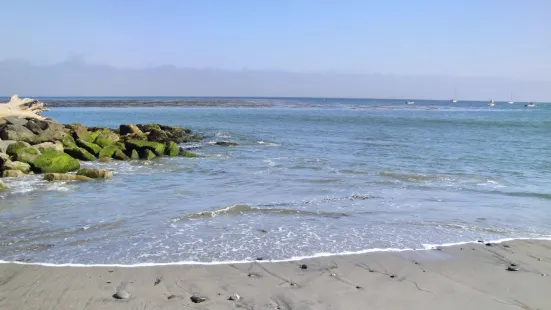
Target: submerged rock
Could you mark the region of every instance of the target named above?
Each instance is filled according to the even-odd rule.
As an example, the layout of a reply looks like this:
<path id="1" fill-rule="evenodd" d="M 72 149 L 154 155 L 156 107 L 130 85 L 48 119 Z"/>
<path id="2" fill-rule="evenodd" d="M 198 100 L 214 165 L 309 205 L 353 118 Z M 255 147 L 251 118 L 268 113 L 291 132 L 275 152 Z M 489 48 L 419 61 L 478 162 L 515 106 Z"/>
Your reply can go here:
<path id="1" fill-rule="evenodd" d="M 5 178 L 15 178 L 24 177 L 25 175 L 26 174 L 21 171 L 17 170 L 6 170 L 2 171 L 2 177 Z"/>
<path id="2" fill-rule="evenodd" d="M 131 151 L 131 153 L 130 157 L 132 160 L 136 160 L 140 158 L 140 157 L 137 151 L 135 149 Z"/>
<path id="3" fill-rule="evenodd" d="M 15 170 L 20 171 L 25 174 L 29 173 L 31 170 L 31 166 L 27 163 L 16 161 L 5 161 L 2 165 L 0 170 Z"/>
<path id="4" fill-rule="evenodd" d="M 76 174 L 78 176 L 84 176 L 95 179 L 108 179 L 112 177 L 113 176 L 113 172 L 108 170 L 100 169 L 87 168 L 83 168 L 83 169 L 78 170 Z"/>
<path id="5" fill-rule="evenodd" d="M 156 156 L 162 156 L 164 153 L 165 149 L 165 145 L 162 143 L 149 141 L 139 140 L 128 140 L 127 142 L 126 140 L 126 145 L 127 151 L 135 150 L 139 151 L 138 152 L 141 156 L 139 157 L 145 157 L 145 150 L 149 150 L 154 152 Z"/>
<path id="6" fill-rule="evenodd" d="M 2 191 L 8 189 L 7 185 L 1 180 L 0 181 L 0 191 Z"/>
<path id="7" fill-rule="evenodd" d="M 146 160 L 151 160 L 157 157 L 155 153 L 151 150 L 146 148 L 142 156 L 141 157 Z"/>
<path id="8" fill-rule="evenodd" d="M 188 152 L 182 149 L 180 149 L 179 156 L 191 158 L 198 157 L 198 155 L 190 152 Z"/>
<path id="9" fill-rule="evenodd" d="M 89 181 L 93 180 L 93 179 L 86 176 L 80 175 L 61 173 L 48 173 L 44 175 L 44 180 L 51 181 Z"/>
<path id="10" fill-rule="evenodd" d="M 236 146 L 237 144 L 238 143 L 227 141 L 219 141 L 215 142 L 215 145 L 222 146 Z"/>
<path id="11" fill-rule="evenodd" d="M 179 155 L 180 149 L 178 145 L 175 142 L 171 141 L 166 143 L 165 154 L 171 157 L 174 157 Z"/>

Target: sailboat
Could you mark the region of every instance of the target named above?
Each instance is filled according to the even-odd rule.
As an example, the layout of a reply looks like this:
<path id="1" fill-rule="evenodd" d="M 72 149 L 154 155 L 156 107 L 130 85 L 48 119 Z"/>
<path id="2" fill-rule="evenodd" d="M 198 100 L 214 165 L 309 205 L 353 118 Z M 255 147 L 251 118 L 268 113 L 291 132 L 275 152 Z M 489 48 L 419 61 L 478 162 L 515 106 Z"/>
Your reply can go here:
<path id="1" fill-rule="evenodd" d="M 495 104 L 494 100 L 491 100 L 488 104 L 488 106 L 495 106 Z"/>
<path id="2" fill-rule="evenodd" d="M 456 89 L 454 89 L 454 95 L 451 101 L 453 103 L 457 103 L 456 94 Z"/>
<path id="3" fill-rule="evenodd" d="M 514 102 L 512 98 L 512 94 L 511 92 L 510 99 L 508 102 L 508 104 L 514 104 Z"/>
<path id="4" fill-rule="evenodd" d="M 533 102 L 529 102 L 531 103 L 525 105 L 525 107 L 536 107 L 536 106 Z"/>

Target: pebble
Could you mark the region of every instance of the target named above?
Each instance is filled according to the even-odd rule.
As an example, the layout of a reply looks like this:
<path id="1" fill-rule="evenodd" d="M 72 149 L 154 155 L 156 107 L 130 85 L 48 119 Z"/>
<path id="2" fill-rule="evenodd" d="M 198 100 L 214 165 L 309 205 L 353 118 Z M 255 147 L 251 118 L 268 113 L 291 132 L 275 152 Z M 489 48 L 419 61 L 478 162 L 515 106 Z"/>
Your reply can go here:
<path id="1" fill-rule="evenodd" d="M 264 259 L 261 257 L 256 258 L 257 261 L 261 261 Z"/>
<path id="2" fill-rule="evenodd" d="M 227 299 L 233 301 L 237 301 L 241 299 L 240 295 L 236 294 L 234 294 L 232 295 Z"/>
<path id="3" fill-rule="evenodd" d="M 393 275 L 390 275 L 390 278 L 395 278 L 397 276 Z"/>
<path id="4" fill-rule="evenodd" d="M 494 246 L 490 243 L 487 243 L 484 245 L 489 246 Z"/>
<path id="5" fill-rule="evenodd" d="M 207 299 L 206 297 L 196 296 L 195 295 L 190 297 L 191 301 L 195 303 L 201 303 L 206 301 Z"/>
<path id="6" fill-rule="evenodd" d="M 356 289 L 361 289 L 363 287 L 359 286 L 356 286 Z"/>
<path id="7" fill-rule="evenodd" d="M 507 248 L 511 247 L 510 246 L 506 244 L 504 245 L 503 246 L 503 247 Z"/>
<path id="8" fill-rule="evenodd" d="M 118 290 L 113 296 L 114 298 L 119 299 L 127 299 L 129 298 L 131 294 L 125 290 Z"/>
<path id="9" fill-rule="evenodd" d="M 519 268 L 518 268 L 514 266 L 508 266 L 507 269 L 507 271 L 519 271 Z"/>
<path id="10" fill-rule="evenodd" d="M 176 297 L 176 295 L 170 295 L 166 298 L 170 300 L 171 299 L 177 298 Z"/>
<path id="11" fill-rule="evenodd" d="M 335 273 L 331 273 L 330 276 L 334 277 L 337 276 Z"/>
<path id="12" fill-rule="evenodd" d="M 301 266 L 300 264 L 300 268 L 304 270 L 308 268 L 306 264 L 302 264 Z"/>
<path id="13" fill-rule="evenodd" d="M 155 286 L 161 283 L 161 278 L 157 278 L 154 283 L 154 287 Z"/>
<path id="14" fill-rule="evenodd" d="M 515 263 L 510 263 L 510 267 L 511 266 L 515 267 L 519 265 Z"/>

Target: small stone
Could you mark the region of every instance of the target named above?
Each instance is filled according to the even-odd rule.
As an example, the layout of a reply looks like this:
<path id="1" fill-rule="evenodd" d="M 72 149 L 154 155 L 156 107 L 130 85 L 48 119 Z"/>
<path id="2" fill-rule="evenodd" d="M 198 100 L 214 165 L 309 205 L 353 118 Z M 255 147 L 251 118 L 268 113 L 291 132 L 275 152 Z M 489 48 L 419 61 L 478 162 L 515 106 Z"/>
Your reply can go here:
<path id="1" fill-rule="evenodd" d="M 510 246 L 506 244 L 504 245 L 503 246 L 503 247 L 507 248 L 511 247 Z"/>
<path id="2" fill-rule="evenodd" d="M 363 287 L 359 286 L 356 286 L 356 289 L 361 289 Z"/>
<path id="3" fill-rule="evenodd" d="M 515 263 L 510 263 L 510 267 L 511 266 L 515 267 L 519 265 Z"/>
<path id="4" fill-rule="evenodd" d="M 196 296 L 195 295 L 190 297 L 190 300 L 195 303 L 201 303 L 206 301 L 207 299 L 206 297 Z"/>
<path id="5" fill-rule="evenodd" d="M 111 284 L 113 282 L 109 281 L 106 281 L 107 284 Z"/>
<path id="6" fill-rule="evenodd" d="M 541 276 L 545 276 L 544 277 L 548 275 L 544 273 L 542 273 Z"/>
<path id="7" fill-rule="evenodd" d="M 335 273 L 331 273 L 330 276 L 334 277 L 337 276 Z"/>
<path id="8" fill-rule="evenodd" d="M 236 294 L 234 294 L 232 295 L 227 299 L 233 301 L 237 301 L 241 299 L 240 295 Z"/>
<path id="9" fill-rule="evenodd" d="M 487 246 L 493 246 L 493 244 L 489 243 L 484 244 Z"/>
<path id="10" fill-rule="evenodd" d="M 261 261 L 264 259 L 261 257 L 256 258 L 257 261 Z"/>
<path id="11" fill-rule="evenodd" d="M 393 275 L 390 275 L 390 278 L 395 278 L 397 276 Z"/>
<path id="12" fill-rule="evenodd" d="M 127 299 L 129 298 L 131 294 L 125 290 L 118 290 L 113 296 L 114 298 L 119 299 Z"/>
<path id="13" fill-rule="evenodd" d="M 519 268 L 514 266 L 508 266 L 506 270 L 509 271 L 519 271 Z"/>
<path id="14" fill-rule="evenodd" d="M 170 295 L 166 298 L 170 300 L 171 299 L 177 298 L 176 297 L 176 295 Z"/>
<path id="15" fill-rule="evenodd" d="M 296 283 L 292 283 L 291 281 L 290 285 L 294 287 L 298 286 L 297 285 Z"/>
<path id="16" fill-rule="evenodd" d="M 153 285 L 155 286 L 161 283 L 161 278 L 156 278 L 156 279 Z"/>
<path id="17" fill-rule="evenodd" d="M 462 246 L 460 249 L 461 250 L 463 250 Z"/>
<path id="18" fill-rule="evenodd" d="M 301 266 L 300 264 L 300 268 L 304 270 L 306 270 L 308 268 L 306 264 L 302 264 Z"/>
<path id="19" fill-rule="evenodd" d="M 543 259 L 539 258 L 536 260 L 540 261 Z"/>

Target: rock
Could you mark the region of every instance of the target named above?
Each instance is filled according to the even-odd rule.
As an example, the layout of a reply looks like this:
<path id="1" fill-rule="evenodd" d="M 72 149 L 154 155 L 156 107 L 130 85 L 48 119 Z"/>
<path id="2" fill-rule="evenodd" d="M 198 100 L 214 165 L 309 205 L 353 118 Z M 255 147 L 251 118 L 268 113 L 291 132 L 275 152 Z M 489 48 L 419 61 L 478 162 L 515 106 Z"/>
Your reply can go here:
<path id="1" fill-rule="evenodd" d="M 7 185 L 5 185 L 5 184 L 1 179 L 0 182 L 0 191 L 8 189 Z"/>
<path id="2" fill-rule="evenodd" d="M 100 158 L 105 157 L 111 158 L 117 150 L 119 150 L 120 149 L 113 145 L 112 145 L 104 147 L 99 153 L 99 156 Z"/>
<path id="3" fill-rule="evenodd" d="M 82 168 L 77 171 L 76 175 L 80 175 L 95 179 L 108 179 L 112 177 L 114 172 L 101 169 L 86 168 Z"/>
<path id="4" fill-rule="evenodd" d="M 3 117 L 4 121 L 9 125 L 23 126 L 27 124 L 28 121 L 25 118 L 17 116 L 6 116 L 8 117 Z"/>
<path id="5" fill-rule="evenodd" d="M 219 141 L 215 142 L 215 145 L 222 146 L 236 146 L 237 144 L 238 143 L 227 141 Z"/>
<path id="6" fill-rule="evenodd" d="M 173 299 L 177 297 L 176 295 L 170 295 L 166 298 L 170 300 L 171 299 Z"/>
<path id="7" fill-rule="evenodd" d="M 124 135 L 131 134 L 140 135 L 144 136 L 143 132 L 135 125 L 131 124 L 121 124 L 119 128 L 119 133 L 120 135 Z"/>
<path id="8" fill-rule="evenodd" d="M 484 245 L 489 246 L 493 246 L 492 243 L 487 243 Z"/>
<path id="9" fill-rule="evenodd" d="M 100 157 L 99 160 L 100 162 L 105 163 L 109 162 L 113 159 L 112 158 L 108 157 Z"/>
<path id="10" fill-rule="evenodd" d="M 519 268 L 515 266 L 510 266 L 512 265 L 508 266 L 506 270 L 509 271 L 519 271 Z"/>
<path id="11" fill-rule="evenodd" d="M 183 157 L 192 158 L 197 157 L 199 156 L 193 153 L 189 152 L 188 152 L 182 149 L 180 149 L 179 156 Z"/>
<path id="12" fill-rule="evenodd" d="M 136 160 L 140 158 L 138 153 L 135 149 L 131 151 L 131 155 L 130 158 L 134 160 Z"/>
<path id="13" fill-rule="evenodd" d="M 234 294 L 232 295 L 227 299 L 233 301 L 237 301 L 241 299 L 240 295 L 236 294 Z"/>
<path id="14" fill-rule="evenodd" d="M 114 298 L 119 299 L 126 299 L 130 298 L 131 294 L 127 291 L 123 289 L 119 289 L 113 296 Z"/>
<path id="15" fill-rule="evenodd" d="M 29 173 L 31 170 L 31 166 L 27 163 L 16 161 L 7 161 L 2 164 L 0 171 L 1 170 L 16 170 L 21 172 L 25 174 Z"/>
<path id="16" fill-rule="evenodd" d="M 164 143 L 169 141 L 169 137 L 167 133 L 159 129 L 152 129 L 147 136 L 147 140 L 157 142 Z"/>
<path id="17" fill-rule="evenodd" d="M 165 154 L 171 157 L 174 157 L 179 155 L 180 149 L 178 145 L 174 142 L 172 141 L 170 141 L 166 143 Z"/>
<path id="18" fill-rule="evenodd" d="M 124 151 L 126 151 L 126 146 L 124 142 L 118 141 L 120 142 L 116 142 L 115 145 L 117 147 L 121 150 Z"/>
<path id="19" fill-rule="evenodd" d="M 201 303 L 207 301 L 207 298 L 205 297 L 197 296 L 195 295 L 190 297 L 190 300 L 195 303 Z"/>
<path id="20" fill-rule="evenodd" d="M 102 148 L 99 145 L 79 139 L 77 139 L 76 142 L 77 146 L 78 146 L 86 150 L 90 153 L 94 155 L 94 156 L 98 156 Z"/>
<path id="21" fill-rule="evenodd" d="M 64 151 L 69 155 L 74 158 L 85 161 L 95 161 L 96 157 L 92 154 L 86 150 L 75 145 L 75 146 L 71 147 L 67 147 Z"/>
<path id="22" fill-rule="evenodd" d="M 48 173 L 44 175 L 44 180 L 51 181 L 90 181 L 94 179 L 85 176 L 72 174 L 60 173 Z"/>
<path id="23" fill-rule="evenodd" d="M 145 151 L 143 155 L 142 156 L 143 159 L 147 160 L 151 160 L 157 157 L 155 153 L 149 149 L 145 149 Z"/>
<path id="24" fill-rule="evenodd" d="M 150 132 L 156 130 L 162 131 L 160 125 L 158 124 L 139 124 L 135 126 L 140 129 L 143 133 Z"/>
<path id="25" fill-rule="evenodd" d="M 302 264 L 301 266 L 300 264 L 300 268 L 304 270 L 306 270 L 308 268 L 306 264 Z"/>
<path id="26" fill-rule="evenodd" d="M 129 157 L 121 150 L 116 150 L 112 157 L 113 159 L 120 160 L 129 160 Z"/>
<path id="27" fill-rule="evenodd" d="M 61 124 L 51 120 L 47 120 L 29 119 L 26 125 L 26 127 L 36 135 L 31 143 L 37 144 L 39 143 L 51 141 L 60 141 L 67 135 L 64 130 L 64 126 Z"/>
<path id="28" fill-rule="evenodd" d="M 75 141 L 73 137 L 69 135 L 66 135 L 61 141 L 64 147 L 75 147 L 77 146 Z"/>
<path id="29" fill-rule="evenodd" d="M 110 146 L 114 144 L 120 140 L 120 136 L 113 132 L 108 129 L 104 129 L 100 131 L 94 142 L 96 144 L 103 148 Z"/>
<path id="30" fill-rule="evenodd" d="M 38 144 L 32 146 L 35 147 L 39 149 L 41 151 L 44 149 L 48 148 L 53 149 L 57 151 L 63 152 L 64 150 L 64 148 L 62 142 L 58 141 L 54 142 L 56 143 L 50 142 L 45 142 Z"/>
<path id="31" fill-rule="evenodd" d="M 5 178 L 17 178 L 25 176 L 25 173 L 21 172 L 23 171 L 15 170 L 6 170 L 2 171 L 2 177 Z"/>
<path id="32" fill-rule="evenodd" d="M 0 132 L 0 138 L 3 140 L 9 140 L 22 141 L 30 143 L 34 142 L 35 134 L 27 128 L 22 125 L 7 124 Z"/>
<path id="33" fill-rule="evenodd" d="M 98 133 L 94 134 L 88 131 L 87 127 L 81 124 L 77 123 L 73 123 L 73 124 L 67 126 L 70 130 L 74 139 L 92 143 L 95 139 L 97 137 Z"/>
<path id="34" fill-rule="evenodd" d="M 33 147 L 24 147 L 26 148 L 18 149 L 18 150 L 13 156 L 15 160 L 29 164 L 33 167 L 35 162 L 40 155 L 41 157 L 41 152 L 37 149 Z"/>
<path id="35" fill-rule="evenodd" d="M 153 285 L 155 286 L 161 283 L 162 279 L 160 278 L 156 278 L 156 279 Z"/>
<path id="36" fill-rule="evenodd" d="M 18 142 L 10 144 L 7 148 L 5 153 L 9 154 L 7 155 L 15 156 L 15 154 L 19 152 L 20 149 L 26 148 L 31 146 L 30 144 L 26 142 L 18 141 Z"/>
<path id="37" fill-rule="evenodd" d="M 50 149 L 45 149 L 43 153 L 32 163 L 30 163 L 34 170 L 45 173 L 63 173 L 71 171 L 75 171 L 79 169 L 80 165 L 79 161 L 73 158 L 66 153 L 60 152 Z"/>
<path id="38" fill-rule="evenodd" d="M 141 158 L 145 158 L 145 151 L 148 150 L 153 151 L 156 156 L 162 156 L 164 153 L 165 149 L 165 145 L 161 143 L 149 141 L 139 140 L 128 140 L 127 142 L 126 140 L 126 145 L 127 151 L 137 150 L 140 155 Z"/>
<path id="39" fill-rule="evenodd" d="M 0 153 L 7 153 L 7 150 L 10 145 L 15 143 L 18 141 L 10 140 L 0 140 Z"/>
<path id="40" fill-rule="evenodd" d="M 10 156 L 8 154 L 0 152 L 0 168 L 5 163 L 9 161 L 11 161 Z"/>

